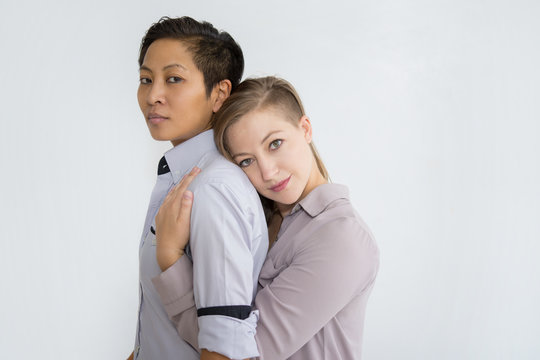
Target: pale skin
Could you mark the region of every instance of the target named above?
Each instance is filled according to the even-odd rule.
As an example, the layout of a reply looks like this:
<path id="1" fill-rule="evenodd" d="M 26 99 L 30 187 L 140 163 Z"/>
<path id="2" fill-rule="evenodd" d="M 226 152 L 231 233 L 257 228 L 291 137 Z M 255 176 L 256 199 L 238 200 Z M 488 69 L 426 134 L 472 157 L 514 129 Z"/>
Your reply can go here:
<path id="1" fill-rule="evenodd" d="M 200 171 L 196 166 L 171 190 L 165 198 L 155 219 L 156 223 L 156 255 L 158 264 L 163 272 L 174 264 L 184 253 L 185 244 L 182 248 L 177 244 L 176 237 L 185 238 L 189 239 L 190 215 L 193 198 L 193 193 L 186 189 Z"/>
<path id="2" fill-rule="evenodd" d="M 309 147 L 312 135 L 311 123 L 307 117 L 303 116 L 296 125 L 287 120 L 279 119 L 279 112 L 265 110 L 249 113 L 227 130 L 227 138 L 234 161 L 243 169 L 258 192 L 277 202 L 279 213 L 274 216 L 269 225 L 269 235 L 271 244 L 276 237 L 283 217 L 287 215 L 298 201 L 303 198 L 316 187 L 327 182 L 318 169 L 313 155 Z M 195 168 L 169 193 L 156 218 L 156 231 L 158 263 L 163 271 L 180 259 L 189 240 L 189 227 L 193 194 L 186 190 L 188 185 L 201 170 Z M 202 349 L 201 360 L 228 359 L 222 355 Z M 284 180 L 289 178 L 287 188 L 278 192 L 270 189 Z"/>
<path id="3" fill-rule="evenodd" d="M 244 171 L 258 192 L 265 197 L 275 202 L 282 216 L 286 216 L 292 209 L 296 203 L 302 199 L 317 186 L 327 182 L 318 169 L 314 156 L 309 145 L 312 140 L 312 128 L 308 117 L 304 115 L 294 122 L 278 106 L 252 110 L 230 126 L 226 131 L 225 138 L 234 162 Z M 273 189 L 283 181 L 287 182 L 284 189 Z"/>

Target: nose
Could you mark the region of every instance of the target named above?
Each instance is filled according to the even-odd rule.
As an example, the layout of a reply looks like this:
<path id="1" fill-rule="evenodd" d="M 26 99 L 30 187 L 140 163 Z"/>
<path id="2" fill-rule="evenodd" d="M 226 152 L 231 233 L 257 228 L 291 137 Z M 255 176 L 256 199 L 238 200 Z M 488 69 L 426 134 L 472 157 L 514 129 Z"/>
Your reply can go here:
<path id="1" fill-rule="evenodd" d="M 262 159 L 258 159 L 259 171 L 260 169 L 261 175 L 263 180 L 266 181 L 272 180 L 279 171 L 276 162 L 271 159 L 267 157 Z"/>
<path id="2" fill-rule="evenodd" d="M 158 103 L 162 103 L 161 104 L 165 102 L 165 95 L 164 86 L 158 82 L 153 82 L 155 83 L 152 83 L 149 90 L 147 94 L 147 99 L 148 104 L 153 105 Z"/>

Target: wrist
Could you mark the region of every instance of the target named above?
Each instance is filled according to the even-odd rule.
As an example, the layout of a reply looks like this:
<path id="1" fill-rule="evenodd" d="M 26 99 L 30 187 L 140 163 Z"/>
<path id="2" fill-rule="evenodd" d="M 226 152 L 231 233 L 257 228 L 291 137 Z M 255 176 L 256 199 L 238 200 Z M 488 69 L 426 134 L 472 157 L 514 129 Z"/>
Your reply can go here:
<path id="1" fill-rule="evenodd" d="M 157 261 L 160 268 L 163 273 L 165 271 L 181 258 L 184 254 L 184 250 L 179 250 L 177 249 L 172 251 L 168 251 L 165 249 L 161 249 L 161 251 L 158 250 L 156 253 Z"/>

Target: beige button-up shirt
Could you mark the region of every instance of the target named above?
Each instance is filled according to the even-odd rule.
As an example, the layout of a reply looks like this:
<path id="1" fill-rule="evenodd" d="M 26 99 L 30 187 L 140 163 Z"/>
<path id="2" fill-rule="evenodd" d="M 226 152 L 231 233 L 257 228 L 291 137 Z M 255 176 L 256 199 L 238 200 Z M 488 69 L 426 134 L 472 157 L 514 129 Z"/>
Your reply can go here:
<path id="1" fill-rule="evenodd" d="M 277 240 L 267 256 L 259 277 L 259 289 L 253 306 L 259 310 L 260 318 L 257 325 L 256 341 L 262 360 L 292 359 L 297 360 L 352 360 L 361 358 L 361 348 L 366 305 L 375 280 L 379 265 L 379 251 L 370 230 L 351 205 L 346 186 L 334 184 L 325 184 L 317 187 L 295 206 L 290 214 L 284 218 Z M 185 322 L 194 316 L 192 297 L 187 296 L 191 290 L 190 260 L 182 257 L 179 261 L 153 282 L 163 300 L 166 309 L 173 322 Z M 197 331 L 184 326 L 178 328 L 180 336 L 187 339 L 194 338 L 192 333 Z M 192 341 L 192 346 L 199 346 Z"/>

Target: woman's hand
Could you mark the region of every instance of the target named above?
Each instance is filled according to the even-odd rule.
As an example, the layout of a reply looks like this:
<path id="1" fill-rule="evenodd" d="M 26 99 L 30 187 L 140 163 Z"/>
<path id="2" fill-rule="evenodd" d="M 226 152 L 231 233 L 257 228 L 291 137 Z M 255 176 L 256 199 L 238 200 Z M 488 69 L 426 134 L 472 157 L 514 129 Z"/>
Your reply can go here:
<path id="1" fill-rule="evenodd" d="M 169 192 L 162 204 L 155 219 L 156 225 L 156 255 L 158 264 L 163 272 L 176 262 L 184 253 L 184 249 L 189 240 L 191 208 L 193 201 L 193 193 L 187 189 L 188 186 L 195 177 L 200 172 L 200 168 L 195 167 Z"/>

